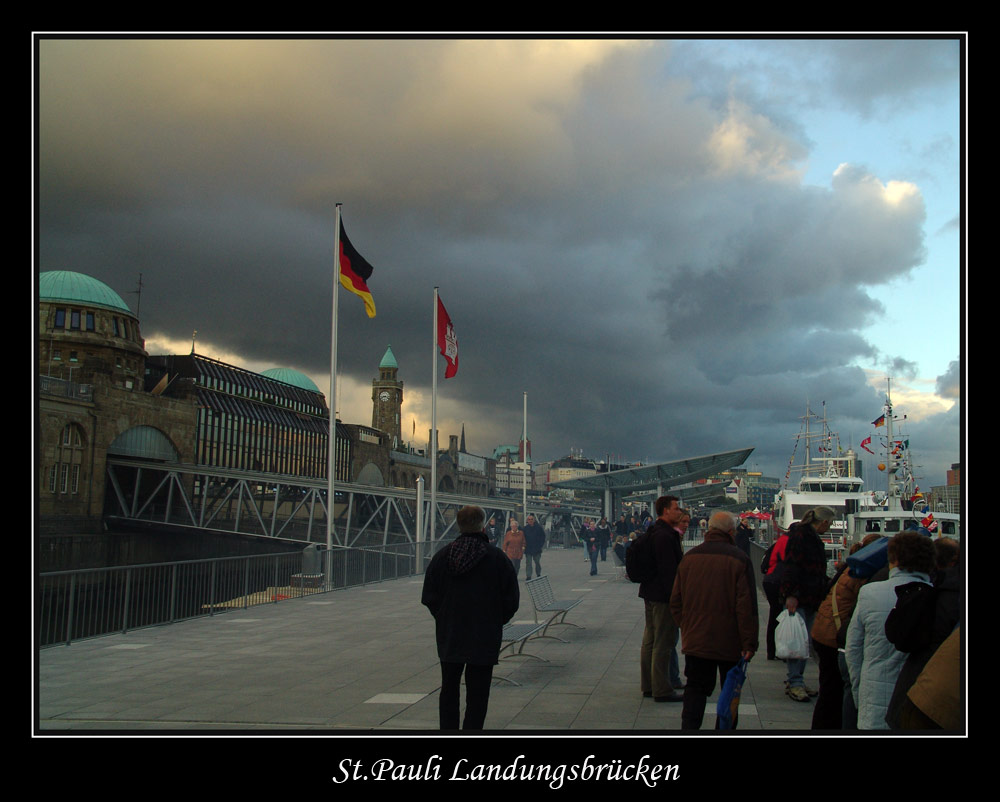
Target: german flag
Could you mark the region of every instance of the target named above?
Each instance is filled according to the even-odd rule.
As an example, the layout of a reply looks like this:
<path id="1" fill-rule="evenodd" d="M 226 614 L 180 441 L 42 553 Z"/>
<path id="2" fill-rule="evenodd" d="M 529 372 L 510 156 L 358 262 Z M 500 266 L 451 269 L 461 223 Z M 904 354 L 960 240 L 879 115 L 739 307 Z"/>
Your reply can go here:
<path id="1" fill-rule="evenodd" d="M 340 252 L 339 256 L 340 274 L 340 283 L 344 288 L 360 297 L 364 302 L 367 314 L 369 318 L 375 317 L 376 313 L 374 301 L 366 282 L 372 276 L 373 268 L 355 249 L 347 236 L 342 220 L 340 226 Z"/>

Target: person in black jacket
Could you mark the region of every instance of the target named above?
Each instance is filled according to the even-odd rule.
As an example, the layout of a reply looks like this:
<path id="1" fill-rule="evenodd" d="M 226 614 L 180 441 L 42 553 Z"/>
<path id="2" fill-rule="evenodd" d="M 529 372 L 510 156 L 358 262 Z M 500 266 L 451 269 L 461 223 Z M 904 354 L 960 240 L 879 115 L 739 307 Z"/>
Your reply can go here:
<path id="1" fill-rule="evenodd" d="M 525 557 L 526 579 L 530 580 L 532 576 L 532 565 L 534 565 L 535 576 L 541 576 L 540 557 L 545 545 L 546 536 L 544 528 L 537 523 L 534 515 L 529 514 L 526 518 L 526 522 L 523 529 L 525 541 L 524 553 Z"/>
<path id="2" fill-rule="evenodd" d="M 902 728 L 906 712 L 914 707 L 907 693 L 938 648 L 961 622 L 961 576 L 957 543 L 947 538 L 940 538 L 934 542 L 937 569 L 932 588 L 916 583 L 899 586 L 896 590 L 898 602 L 886 621 L 885 632 L 887 638 L 898 650 L 909 654 L 899 673 L 886 715 L 886 722 L 892 730 Z M 910 592 L 920 593 L 926 599 L 908 598 Z"/>
<path id="3" fill-rule="evenodd" d="M 821 536 L 828 531 L 836 515 L 833 509 L 825 506 L 818 506 L 807 511 L 799 522 L 789 528 L 779 595 L 789 615 L 801 614 L 805 620 L 807 631 L 811 631 L 815 613 L 827 594 L 828 578 L 826 574 L 826 551 Z M 808 661 L 803 659 L 787 659 L 786 694 L 795 701 L 808 703 L 809 697 L 817 695 L 818 691 L 808 688 L 804 681 L 804 674 Z"/>
<path id="4" fill-rule="evenodd" d="M 641 690 L 644 696 L 653 697 L 655 702 L 682 702 L 683 697 L 672 684 L 670 677 L 670 659 L 677 642 L 678 626 L 670 610 L 670 598 L 678 566 L 682 556 L 680 537 L 675 528 L 683 514 L 676 496 L 667 495 L 656 499 L 655 508 L 658 516 L 651 527 L 647 536 L 651 539 L 656 572 L 653 578 L 640 584 L 639 597 L 643 598 L 645 609 L 645 624 L 640 657 L 640 672 Z"/>
<path id="5" fill-rule="evenodd" d="M 498 663 L 503 626 L 514 616 L 520 604 L 517 577 L 511 562 L 500 550 L 490 545 L 483 529 L 486 514 L 479 506 L 467 506 L 459 510 L 456 519 L 461 534 L 454 542 L 443 548 L 433 557 L 426 571 L 421 601 L 434 615 L 438 656 L 441 662 L 442 680 L 439 704 L 440 729 L 457 731 L 459 722 L 460 682 L 464 671 L 466 684 L 466 707 L 462 729 L 482 731 L 487 711 L 493 666 Z"/>

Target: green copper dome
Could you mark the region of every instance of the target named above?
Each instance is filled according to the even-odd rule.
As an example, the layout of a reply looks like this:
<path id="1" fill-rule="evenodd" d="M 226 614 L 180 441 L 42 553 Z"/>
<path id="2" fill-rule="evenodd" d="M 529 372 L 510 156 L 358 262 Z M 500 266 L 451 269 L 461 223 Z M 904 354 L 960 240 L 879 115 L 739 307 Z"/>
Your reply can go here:
<path id="1" fill-rule="evenodd" d="M 117 293 L 101 281 L 86 275 L 70 271 L 50 271 L 39 274 L 39 300 L 49 302 L 63 302 L 102 307 L 122 312 L 134 317 L 128 306 Z"/>
<path id="2" fill-rule="evenodd" d="M 316 393 L 321 393 L 317 386 L 309 377 L 302 373 L 293 369 L 287 368 L 272 368 L 262 372 L 261 375 L 279 381 Z"/>
<path id="3" fill-rule="evenodd" d="M 398 364 L 391 350 L 391 347 L 388 347 L 379 365 L 379 368 L 394 368 L 398 369 Z"/>

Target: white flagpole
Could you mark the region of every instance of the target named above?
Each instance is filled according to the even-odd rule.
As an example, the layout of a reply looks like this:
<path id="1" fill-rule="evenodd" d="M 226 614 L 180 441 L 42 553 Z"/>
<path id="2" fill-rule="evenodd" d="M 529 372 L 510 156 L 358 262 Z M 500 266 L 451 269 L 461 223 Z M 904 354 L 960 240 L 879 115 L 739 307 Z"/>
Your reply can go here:
<path id="1" fill-rule="evenodd" d="M 328 443 L 327 528 L 326 548 L 328 553 L 327 566 L 327 583 L 331 583 L 333 534 L 334 530 L 333 518 L 334 514 L 336 455 L 336 393 L 338 305 L 340 278 L 340 212 L 341 202 L 335 205 L 335 222 L 334 255 L 335 266 L 333 286 L 331 335 L 331 362 L 329 408 L 330 417 Z"/>
<path id="2" fill-rule="evenodd" d="M 523 441 L 522 496 L 522 523 L 526 521 L 527 513 L 527 493 L 528 457 L 527 448 L 528 450 L 526 419 L 527 419 L 527 394 L 524 390 L 523 397 Z"/>
<path id="3" fill-rule="evenodd" d="M 430 454 L 431 464 L 431 493 L 428 540 L 433 544 L 435 534 L 436 512 L 437 464 L 438 443 L 437 438 L 436 410 L 437 374 L 437 361 L 438 345 L 437 341 L 438 327 L 438 289 L 435 285 L 433 297 L 433 323 L 432 346 L 432 406 Z"/>

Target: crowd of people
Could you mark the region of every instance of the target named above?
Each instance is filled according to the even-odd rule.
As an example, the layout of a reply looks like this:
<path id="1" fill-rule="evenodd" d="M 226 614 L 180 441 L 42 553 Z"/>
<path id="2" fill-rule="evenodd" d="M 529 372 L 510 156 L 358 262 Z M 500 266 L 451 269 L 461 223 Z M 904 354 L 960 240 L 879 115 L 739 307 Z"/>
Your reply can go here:
<path id="1" fill-rule="evenodd" d="M 810 688 L 805 681 L 806 659 L 787 659 L 785 693 L 797 703 L 816 698 L 811 729 L 828 731 L 934 729 L 955 729 L 960 725 L 958 639 L 960 629 L 959 548 L 956 542 L 944 536 L 933 541 L 926 530 L 906 530 L 888 538 L 873 532 L 851 548 L 858 560 L 839 563 L 832 578 L 827 576 L 823 536 L 836 516 L 832 509 L 821 506 L 809 511 L 772 545 L 761 567 L 769 611 L 766 641 L 768 659 L 776 659 L 776 625 L 782 610 L 804 618 L 818 662 L 818 689 Z M 938 651 L 939 659 L 929 666 Z"/>
<path id="2" fill-rule="evenodd" d="M 927 531 L 905 530 L 890 538 L 875 532 L 851 548 L 856 560 L 844 559 L 829 578 L 823 537 L 836 517 L 832 508 L 821 506 L 809 510 L 768 548 L 760 567 L 768 610 L 765 643 L 767 660 L 785 659 L 785 694 L 797 704 L 815 700 L 811 729 L 827 731 L 878 730 L 956 730 L 963 724 L 959 697 L 960 577 L 958 543 L 945 537 L 932 540 Z M 629 578 L 638 583 L 646 617 L 640 655 L 640 692 L 656 702 L 682 703 L 682 730 L 700 730 L 708 697 L 733 668 L 751 661 L 758 648 L 757 592 L 747 530 L 735 514 L 718 510 L 707 520 L 703 542 L 684 553 L 682 545 L 692 517 L 674 495 L 657 498 L 653 516 L 622 518 L 612 527 L 605 518 L 584 522 L 578 535 L 593 576 L 610 549 L 627 567 Z M 464 729 L 482 729 L 493 668 L 498 659 L 501 629 L 517 610 L 519 565 L 524 561 L 526 579 L 540 575 L 546 533 L 531 514 L 522 530 L 512 517 L 505 533 L 478 507 L 465 507 L 458 514 L 460 537 L 433 557 L 425 578 L 423 601 L 435 617 L 442 670 L 441 729 L 458 729 L 458 687 L 464 672 L 468 694 Z M 805 683 L 812 663 L 804 654 L 782 655 L 783 627 L 797 618 L 803 621 L 818 667 L 818 688 Z M 679 646 L 684 658 L 684 678 L 680 674 Z M 736 714 L 724 725 L 736 728 Z"/>

